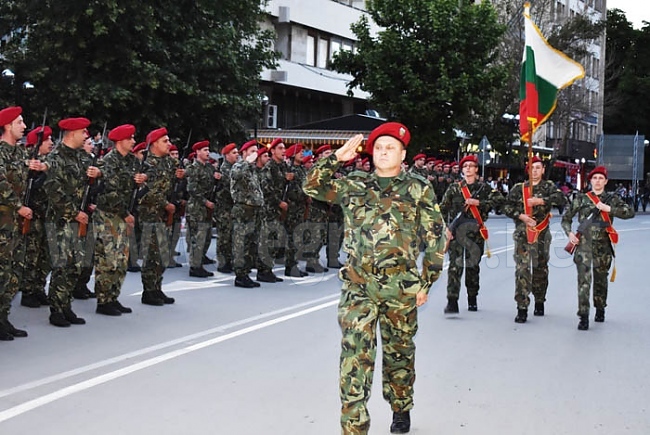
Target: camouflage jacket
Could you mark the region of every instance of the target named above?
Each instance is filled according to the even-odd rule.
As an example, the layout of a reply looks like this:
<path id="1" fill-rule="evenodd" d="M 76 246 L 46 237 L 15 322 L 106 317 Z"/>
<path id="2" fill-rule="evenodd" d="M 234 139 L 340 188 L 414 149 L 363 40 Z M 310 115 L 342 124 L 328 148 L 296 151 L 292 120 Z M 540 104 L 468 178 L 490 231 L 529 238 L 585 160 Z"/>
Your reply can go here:
<path id="1" fill-rule="evenodd" d="M 591 199 L 584 193 L 578 193 L 569 205 L 562 218 L 561 224 L 563 229 L 567 235 L 571 232 L 575 232 L 572 228 L 572 220 L 577 213 L 579 223 L 586 219 L 594 210 L 597 212 L 594 216 L 592 223 L 589 228 L 591 238 L 600 240 L 609 239 L 606 231 L 607 225 L 603 220 L 600 211 L 595 209 L 595 205 Z M 612 192 L 604 192 L 600 195 L 597 195 L 600 200 L 611 207 L 611 211 L 609 214 L 610 219 L 613 223 L 615 217 L 622 219 L 629 219 L 635 216 L 634 210 L 617 195 Z"/>
<path id="2" fill-rule="evenodd" d="M 541 198 L 545 201 L 545 205 L 534 206 L 532 210 L 532 217 L 538 224 L 550 213 L 553 206 L 561 206 L 565 204 L 565 196 L 555 185 L 552 181 L 546 180 L 541 180 L 538 184 L 533 186 L 533 192 L 531 196 Z M 503 207 L 504 214 L 512 219 L 516 225 L 515 229 L 515 233 L 520 234 L 525 234 L 526 230 L 526 224 L 519 219 L 519 215 L 524 213 L 523 192 L 523 183 L 518 183 L 512 187 L 509 192 Z"/>
<path id="3" fill-rule="evenodd" d="M 141 222 L 160 222 L 165 215 L 164 207 L 168 204 L 168 200 L 175 178 L 175 174 L 178 164 L 176 160 L 168 156 L 159 157 L 152 154 L 148 154 L 144 167 L 144 172 L 147 176 L 146 184 L 148 188 L 147 192 L 139 199 L 138 211 Z"/>
<path id="4" fill-rule="evenodd" d="M 464 181 L 454 183 L 450 185 L 444 194 L 440 206 L 441 213 L 447 224 L 454 220 L 458 214 L 462 212 L 460 219 L 465 221 L 474 219 L 470 210 L 465 208 L 465 200 L 462 194 L 461 187 L 468 186 L 470 193 L 474 199 L 478 199 L 480 203 L 478 207 L 479 212 L 484 222 L 488 219 L 490 210 L 498 207 L 505 201 L 502 195 L 485 183 L 477 181 L 469 185 Z"/>
<path id="5" fill-rule="evenodd" d="M 234 204 L 242 204 L 260 207 L 264 206 L 264 197 L 262 191 L 258 174 L 254 164 L 249 163 L 244 160 L 241 160 L 234 164 L 231 171 L 230 193 Z"/>
<path id="6" fill-rule="evenodd" d="M 140 168 L 140 162 L 132 153 L 128 153 L 125 157 L 114 148 L 97 163 L 102 173 L 102 180 L 103 188 L 102 192 L 97 199 L 97 206 L 99 210 L 114 214 L 123 219 L 129 215 L 129 208 L 133 192 L 136 187 L 133 177 Z"/>
<path id="7" fill-rule="evenodd" d="M 409 172 L 416 174 L 420 176 L 426 180 L 428 180 L 429 171 L 427 169 L 425 165 L 421 168 L 419 168 L 414 165 L 409 168 Z"/>
<path id="8" fill-rule="evenodd" d="M 23 199 L 28 173 L 28 167 L 26 162 L 29 158 L 27 151 L 22 146 L 12 146 L 4 141 L 0 141 L 0 204 L 2 214 L 5 215 L 7 220 L 11 219 L 17 222 L 18 216 L 17 211 L 23 205 Z"/>
<path id="9" fill-rule="evenodd" d="M 428 285 L 425 291 L 437 280 L 442 269 L 444 254 L 445 237 L 444 233 L 445 225 L 430 184 L 421 177 L 404 171 L 392 179 L 385 189 L 381 188 L 376 174 L 357 171 L 344 178 L 336 179 L 333 174 L 340 165 L 334 154 L 329 157 L 318 161 L 308 173 L 303 189 L 309 196 L 322 201 L 329 201 L 342 206 L 345 225 L 344 251 L 348 253 L 350 264 L 370 264 L 374 267 L 383 269 L 405 265 L 409 268 L 415 268 L 421 241 L 426 244 L 423 261 L 422 278 Z"/>
<path id="10" fill-rule="evenodd" d="M 266 164 L 262 170 L 262 177 L 261 181 L 265 204 L 265 214 L 268 219 L 279 219 L 281 211 L 279 205 L 281 201 L 287 201 L 286 194 L 288 191 L 288 182 L 285 177 L 285 174 L 291 171 L 289 167 L 284 161 L 280 162 L 271 159 Z"/>
<path id="11" fill-rule="evenodd" d="M 47 172 L 39 172 L 33 182 L 28 206 L 32 209 L 34 215 L 34 219 L 44 219 L 46 214 L 49 200 L 47 193 L 44 188 L 44 184 L 47 178 Z M 45 162 L 47 158 L 47 155 L 39 155 L 38 158 L 40 161 Z"/>
<path id="12" fill-rule="evenodd" d="M 224 160 L 220 167 L 220 171 L 222 175 L 219 181 L 222 184 L 223 188 L 219 189 L 217 193 L 217 202 L 219 203 L 219 207 L 229 212 L 233 204 L 233 200 L 230 191 L 231 177 L 231 173 L 233 165 L 226 160 Z"/>
<path id="13" fill-rule="evenodd" d="M 72 149 L 62 142 L 47 156 L 47 162 L 50 166 L 44 188 L 49 198 L 46 220 L 53 222 L 73 222 L 80 210 L 85 186 L 88 182 L 86 174 L 89 161 L 87 153 L 82 149 Z"/>
<path id="14" fill-rule="evenodd" d="M 294 165 L 290 167 L 290 171 L 294 173 L 294 180 L 287 183 L 287 192 L 286 199 L 288 203 L 288 213 L 297 213 L 301 215 L 304 214 L 307 203 L 308 196 L 305 193 L 302 188 L 304 182 L 306 178 L 306 171 L 303 165 L 298 166 Z"/>
<path id="15" fill-rule="evenodd" d="M 197 218 L 206 214 L 207 210 L 205 205 L 206 201 L 216 202 L 216 195 L 217 181 L 214 177 L 215 169 L 211 164 L 207 163 L 204 164 L 196 160 L 187 168 L 186 176 L 188 181 L 187 186 L 189 197 L 187 209 L 187 214 Z"/>

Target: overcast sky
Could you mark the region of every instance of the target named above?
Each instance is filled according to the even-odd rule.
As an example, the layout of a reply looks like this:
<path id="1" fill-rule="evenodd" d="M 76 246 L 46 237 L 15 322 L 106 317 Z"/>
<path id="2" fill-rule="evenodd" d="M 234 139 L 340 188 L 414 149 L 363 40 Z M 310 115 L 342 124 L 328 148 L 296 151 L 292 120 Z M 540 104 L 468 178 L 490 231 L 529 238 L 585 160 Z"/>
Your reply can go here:
<path id="1" fill-rule="evenodd" d="M 626 17 L 628 21 L 632 22 L 634 28 L 640 29 L 643 25 L 643 21 L 650 21 L 650 0 L 607 0 L 607 9 L 619 9 L 625 12 Z"/>

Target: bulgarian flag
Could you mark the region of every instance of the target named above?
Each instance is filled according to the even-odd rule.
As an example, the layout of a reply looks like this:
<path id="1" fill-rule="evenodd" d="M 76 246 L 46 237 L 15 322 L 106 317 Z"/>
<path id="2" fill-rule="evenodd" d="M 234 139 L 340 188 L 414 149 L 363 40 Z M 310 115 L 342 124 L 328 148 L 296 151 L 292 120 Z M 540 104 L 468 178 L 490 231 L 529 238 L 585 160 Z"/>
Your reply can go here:
<path id="1" fill-rule="evenodd" d="M 558 91 L 570 85 L 576 80 L 585 77 L 584 67 L 566 55 L 550 46 L 530 17 L 530 3 L 526 2 L 524 8 L 525 32 L 525 46 L 521 69 L 520 92 L 520 131 L 523 141 L 530 141 L 535 130 L 550 117 L 556 107 Z"/>

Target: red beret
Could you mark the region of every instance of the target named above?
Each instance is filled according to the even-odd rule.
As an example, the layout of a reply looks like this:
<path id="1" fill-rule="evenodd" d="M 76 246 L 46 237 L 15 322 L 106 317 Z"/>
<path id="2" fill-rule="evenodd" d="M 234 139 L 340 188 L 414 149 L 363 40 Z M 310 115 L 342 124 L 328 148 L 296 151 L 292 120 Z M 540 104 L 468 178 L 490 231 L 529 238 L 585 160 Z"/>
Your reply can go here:
<path id="1" fill-rule="evenodd" d="M 406 147 L 410 141 L 410 132 L 403 124 L 395 122 L 387 122 L 374 129 L 368 137 L 366 144 L 366 153 L 370 154 L 372 155 L 374 144 L 376 139 L 381 136 L 390 136 L 398 140 Z"/>
<path id="2" fill-rule="evenodd" d="M 134 146 L 131 152 L 135 154 L 136 153 L 140 151 L 144 151 L 146 148 L 146 144 L 145 142 L 141 142 Z"/>
<path id="3" fill-rule="evenodd" d="M 538 163 L 543 163 L 542 159 L 541 158 L 537 156 L 533 156 L 532 161 L 533 164 Z M 528 172 L 529 166 L 528 168 L 528 163 L 526 163 L 525 170 L 525 172 Z"/>
<path id="4" fill-rule="evenodd" d="M 221 154 L 224 155 L 225 155 L 236 149 L 236 144 L 234 143 L 230 143 L 223 148 Z"/>
<path id="5" fill-rule="evenodd" d="M 314 158 L 313 155 L 308 155 L 310 156 L 306 156 L 303 161 L 303 165 L 304 165 L 313 161 Z"/>
<path id="6" fill-rule="evenodd" d="M 171 144 L 169 148 L 170 153 L 172 151 L 178 151 L 178 147 L 176 145 L 172 144 Z"/>
<path id="7" fill-rule="evenodd" d="M 167 129 L 165 127 L 161 127 L 150 132 L 146 137 L 146 143 L 147 143 L 151 144 L 155 142 L 166 135 L 168 135 Z"/>
<path id="8" fill-rule="evenodd" d="M 426 155 L 422 153 L 420 153 L 418 154 L 413 157 L 413 161 L 415 161 L 419 159 L 426 159 Z"/>
<path id="9" fill-rule="evenodd" d="M 354 158 L 349 160 L 342 166 L 347 167 L 351 166 L 355 163 L 356 159 L 357 158 Z"/>
<path id="10" fill-rule="evenodd" d="M 369 163 L 369 158 L 365 157 L 367 158 L 363 158 L 361 161 L 362 166 L 363 165 L 367 163 Z"/>
<path id="11" fill-rule="evenodd" d="M 478 167 L 478 159 L 476 155 L 467 155 L 461 159 L 460 164 L 461 168 L 463 166 L 465 162 L 470 162 L 476 164 Z"/>
<path id="12" fill-rule="evenodd" d="M 459 166 L 459 163 L 455 161 L 451 163 L 451 166 L 454 167 Z"/>
<path id="13" fill-rule="evenodd" d="M 441 166 L 443 165 L 443 161 L 441 160 L 436 160 L 435 163 L 434 167 L 435 166 Z"/>
<path id="14" fill-rule="evenodd" d="M 589 173 L 587 179 L 590 180 L 594 175 L 599 174 L 603 175 L 606 179 L 608 178 L 608 174 L 607 169 L 603 166 L 597 166 L 590 172 Z"/>
<path id="15" fill-rule="evenodd" d="M 315 154 L 318 155 L 319 155 L 327 151 L 332 149 L 330 145 L 328 144 L 326 144 L 321 146 L 317 149 Z"/>
<path id="16" fill-rule="evenodd" d="M 8 107 L 4 109 L 0 110 L 0 127 L 11 123 L 22 114 L 22 108 L 18 106 L 11 106 L 13 107 Z"/>
<path id="17" fill-rule="evenodd" d="M 240 152 L 243 153 L 243 151 L 251 147 L 252 146 L 257 146 L 259 145 L 257 141 L 258 140 L 253 139 L 243 144 L 240 149 Z"/>
<path id="18" fill-rule="evenodd" d="M 192 147 L 192 150 L 195 151 L 195 152 L 207 147 L 209 148 L 209 141 L 205 140 L 204 141 L 200 141 L 195 143 Z"/>
<path id="19" fill-rule="evenodd" d="M 196 153 L 195 152 L 191 152 L 188 156 L 188 160 L 194 160 L 196 156 Z"/>
<path id="20" fill-rule="evenodd" d="M 118 141 L 132 138 L 135 134 L 136 128 L 134 125 L 128 124 L 124 124 L 114 128 L 109 132 L 108 137 L 111 141 L 116 142 Z"/>
<path id="21" fill-rule="evenodd" d="M 39 126 L 28 133 L 26 137 L 26 143 L 28 146 L 36 144 L 38 139 L 38 134 L 43 127 Z M 43 137 L 42 136 L 43 141 L 47 140 L 52 134 L 52 130 L 49 126 L 45 126 L 43 130 L 44 130 Z"/>
<path id="22" fill-rule="evenodd" d="M 297 154 L 303 151 L 303 144 L 298 143 L 291 146 L 286 150 L 285 156 L 289 158 L 293 157 Z"/>
<path id="23" fill-rule="evenodd" d="M 435 157 L 429 157 L 426 159 L 426 163 L 430 163 L 431 162 L 435 163 L 437 161 Z"/>
<path id="24" fill-rule="evenodd" d="M 87 118 L 79 117 L 77 118 L 70 118 L 64 119 L 59 121 L 58 125 L 62 130 L 71 131 L 81 130 L 87 128 L 91 122 Z"/>
<path id="25" fill-rule="evenodd" d="M 272 150 L 273 148 L 281 143 L 283 143 L 283 140 L 280 138 L 275 138 L 271 143 L 269 147 L 269 150 Z"/>
<path id="26" fill-rule="evenodd" d="M 451 162 L 442 162 L 444 168 L 444 166 L 451 166 Z"/>

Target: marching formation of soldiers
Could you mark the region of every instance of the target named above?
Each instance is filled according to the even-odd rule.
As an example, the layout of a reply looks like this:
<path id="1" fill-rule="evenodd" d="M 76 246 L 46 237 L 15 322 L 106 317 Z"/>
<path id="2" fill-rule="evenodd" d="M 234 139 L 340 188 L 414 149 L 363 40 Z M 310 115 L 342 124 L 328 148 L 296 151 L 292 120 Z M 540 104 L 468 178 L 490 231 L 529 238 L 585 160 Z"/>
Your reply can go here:
<path id="1" fill-rule="evenodd" d="M 62 140 L 54 147 L 51 128 L 44 124 L 27 133 L 19 106 L 0 109 L 0 250 L 0 341 L 28 335 L 9 322 L 10 301 L 21 290 L 21 305 L 28 307 L 50 306 L 50 324 L 61 327 L 86 323 L 72 311 L 72 299 L 96 298 L 98 315 L 119 316 L 133 311 L 118 300 L 127 271 L 140 271 L 143 289 L 141 303 L 159 307 L 175 301 L 162 292 L 163 273 L 168 267 L 182 267 L 176 260 L 183 218 L 185 222 L 190 277 L 207 278 L 215 275 L 204 267 L 215 262 L 208 255 L 214 227 L 217 232 L 216 271 L 234 275 L 234 286 L 247 288 L 284 281 L 273 272 L 274 265 L 284 263 L 284 277 L 298 278 L 344 266 L 338 261 L 343 237 L 343 212 L 340 205 L 307 196 L 302 187 L 314 162 L 328 158 L 334 150 L 326 144 L 312 152 L 297 144 L 287 147 L 279 137 L 265 147 L 253 139 L 239 147 L 231 142 L 220 150 L 223 161 L 213 161 L 208 140 L 193 143 L 189 157 L 180 156 L 163 126 L 148 133 L 144 142 L 135 145 L 136 126 L 125 124 L 111 129 L 107 136 L 113 145 L 109 152 L 99 158 L 99 150 L 89 138 L 90 119 L 72 117 L 58 122 Z M 547 227 L 550 207 L 565 201 L 559 190 L 543 179 L 543 167 L 538 159 L 533 162 L 533 193 L 519 184 L 505 198 L 479 179 L 477 157 L 465 156 L 459 163 L 440 161 L 418 153 L 407 171 L 431 185 L 446 224 L 450 265 L 445 313 L 458 313 L 461 278 L 464 270 L 469 311 L 478 310 L 479 263 L 487 246 L 488 235 L 485 223 L 491 210 L 500 209 L 516 223 L 515 239 L 517 323 L 525 323 L 531 290 L 535 299 L 534 315 L 544 315 L 550 236 Z M 595 252 L 591 258 L 579 250 L 581 278 L 581 329 L 585 329 L 586 266 L 597 265 L 599 319 L 604 317 L 606 279 L 603 290 L 602 275 L 611 253 L 602 242 L 598 249 L 606 257 L 603 263 Z M 370 171 L 370 159 L 355 158 L 341 165 L 333 176 L 343 179 L 355 171 Z M 565 215 L 600 221 L 601 230 L 610 233 L 602 218 L 585 215 L 589 202 L 579 195 L 581 203 L 570 206 Z M 611 217 L 630 218 L 634 212 L 615 201 L 616 195 L 605 195 L 601 208 L 611 207 Z M 94 270 L 94 292 L 86 287 Z M 320 252 L 325 246 L 325 260 L 321 265 Z M 598 244 L 604 237 L 593 235 Z M 570 230 L 570 219 L 562 224 Z M 255 281 L 250 275 L 256 269 Z"/>

